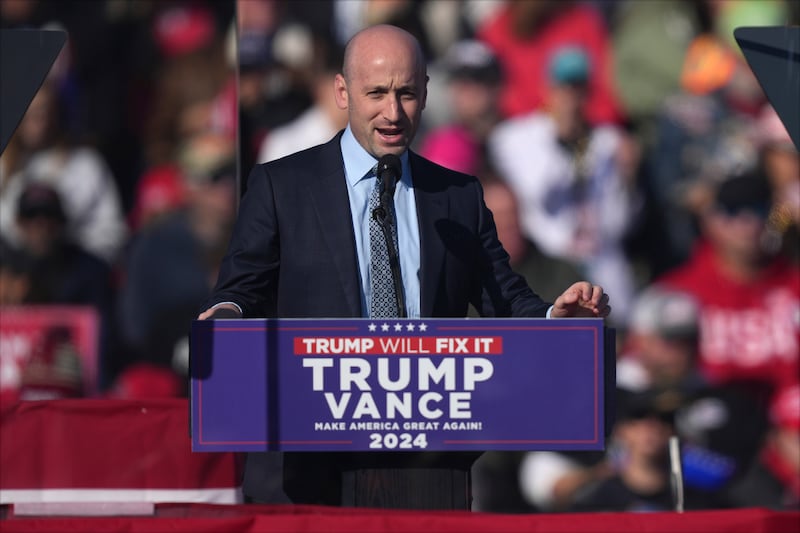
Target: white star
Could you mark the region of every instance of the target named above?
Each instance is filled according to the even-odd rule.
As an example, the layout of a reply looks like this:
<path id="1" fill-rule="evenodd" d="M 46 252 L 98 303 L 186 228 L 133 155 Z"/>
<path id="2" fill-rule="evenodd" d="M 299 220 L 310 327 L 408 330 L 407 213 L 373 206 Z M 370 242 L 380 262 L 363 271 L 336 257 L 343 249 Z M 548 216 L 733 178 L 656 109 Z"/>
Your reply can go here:
<path id="1" fill-rule="evenodd" d="M 388 332 L 390 327 L 387 323 L 383 323 L 381 326 L 381 331 L 386 332 L 387 330 Z"/>
<path id="2" fill-rule="evenodd" d="M 398 331 L 402 331 L 402 325 L 400 323 L 396 323 L 394 326 L 394 330 L 400 332 Z"/>
<path id="3" fill-rule="evenodd" d="M 424 332 L 427 330 L 427 325 L 424 323 L 420 324 L 419 323 L 418 330 Z"/>
<path id="4" fill-rule="evenodd" d="M 409 323 L 406 327 L 407 331 L 414 331 L 415 327 L 413 323 Z"/>
<path id="5" fill-rule="evenodd" d="M 377 326 L 373 323 L 371 323 L 368 325 L 368 329 L 371 333 L 372 332 L 376 331 Z"/>

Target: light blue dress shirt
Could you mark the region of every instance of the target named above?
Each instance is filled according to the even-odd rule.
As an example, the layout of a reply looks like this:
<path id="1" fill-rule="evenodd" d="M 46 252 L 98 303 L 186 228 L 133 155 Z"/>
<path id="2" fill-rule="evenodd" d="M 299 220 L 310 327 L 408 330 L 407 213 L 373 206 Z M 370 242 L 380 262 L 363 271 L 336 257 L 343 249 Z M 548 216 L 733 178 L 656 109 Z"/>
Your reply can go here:
<path id="1" fill-rule="evenodd" d="M 361 301 L 364 318 L 368 316 L 371 293 L 370 264 L 369 221 L 370 214 L 368 207 L 370 194 L 375 184 L 376 177 L 370 176 L 371 171 L 378 161 L 357 142 L 348 125 L 340 141 L 356 245 L 361 286 Z M 396 187 L 394 198 L 397 223 L 399 257 L 405 297 L 407 316 L 411 318 L 420 318 L 420 249 L 419 230 L 414 190 L 408 160 L 408 151 L 399 156 L 402 164 L 402 176 Z"/>

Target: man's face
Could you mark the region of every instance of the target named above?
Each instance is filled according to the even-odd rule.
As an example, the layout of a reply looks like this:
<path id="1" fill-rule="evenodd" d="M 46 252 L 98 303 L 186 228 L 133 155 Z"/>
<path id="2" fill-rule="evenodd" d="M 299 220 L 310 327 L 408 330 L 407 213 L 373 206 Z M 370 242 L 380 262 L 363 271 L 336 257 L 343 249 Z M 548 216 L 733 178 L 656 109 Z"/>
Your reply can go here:
<path id="1" fill-rule="evenodd" d="M 763 254 L 761 239 L 766 226 L 768 208 L 764 207 L 763 209 L 740 209 L 730 212 L 715 208 L 707 218 L 707 231 L 716 248 L 727 257 L 742 262 L 750 262 L 757 261 Z"/>
<path id="2" fill-rule="evenodd" d="M 417 131 L 426 99 L 426 77 L 422 68 L 418 65 L 416 56 L 405 47 L 392 47 L 388 42 L 372 50 L 364 50 L 358 61 L 354 61 L 346 80 L 342 74 L 335 76 L 335 100 L 339 108 L 347 110 L 351 130 L 361 146 L 377 159 L 387 154 L 400 155 L 409 147 Z"/>

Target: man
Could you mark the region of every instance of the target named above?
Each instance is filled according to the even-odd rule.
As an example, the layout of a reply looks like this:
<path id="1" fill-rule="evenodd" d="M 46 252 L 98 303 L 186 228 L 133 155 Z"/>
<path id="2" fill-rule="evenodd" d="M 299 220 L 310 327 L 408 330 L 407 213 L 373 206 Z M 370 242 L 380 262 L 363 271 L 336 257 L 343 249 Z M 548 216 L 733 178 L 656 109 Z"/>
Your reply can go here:
<path id="1" fill-rule="evenodd" d="M 201 319 L 226 316 L 330 317 L 368 317 L 373 292 L 370 268 L 369 195 L 375 184 L 371 170 L 382 156 L 392 154 L 400 158 L 403 170 L 394 195 L 398 247 L 407 317 L 464 317 L 471 302 L 483 316 L 539 316 L 564 317 L 572 316 L 605 317 L 611 311 L 602 288 L 583 281 L 572 285 L 550 307 L 532 292 L 523 279 L 512 272 L 476 178 L 445 169 L 409 151 L 425 105 L 427 77 L 423 55 L 413 36 L 398 28 L 381 24 L 361 31 L 346 45 L 343 72 L 335 77 L 334 94 L 337 105 L 348 112 L 348 127 L 327 143 L 257 167 L 252 171 L 228 252 L 222 264 L 218 284 Z M 336 484 L 324 463 L 311 466 L 318 493 L 310 498 L 312 502 L 329 503 L 337 498 L 326 490 Z M 264 456 L 249 456 L 244 489 L 248 496 L 261 501 L 255 470 Z"/>

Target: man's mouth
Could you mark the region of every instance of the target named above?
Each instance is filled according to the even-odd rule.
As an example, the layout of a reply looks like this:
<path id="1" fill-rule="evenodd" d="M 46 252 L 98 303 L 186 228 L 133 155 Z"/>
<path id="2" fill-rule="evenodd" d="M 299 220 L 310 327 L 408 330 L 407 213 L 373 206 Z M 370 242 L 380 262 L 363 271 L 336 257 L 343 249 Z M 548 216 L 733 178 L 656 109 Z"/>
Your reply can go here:
<path id="1" fill-rule="evenodd" d="M 377 132 L 384 141 L 392 143 L 393 142 L 397 142 L 403 139 L 403 133 L 405 131 L 401 128 L 377 128 Z"/>

